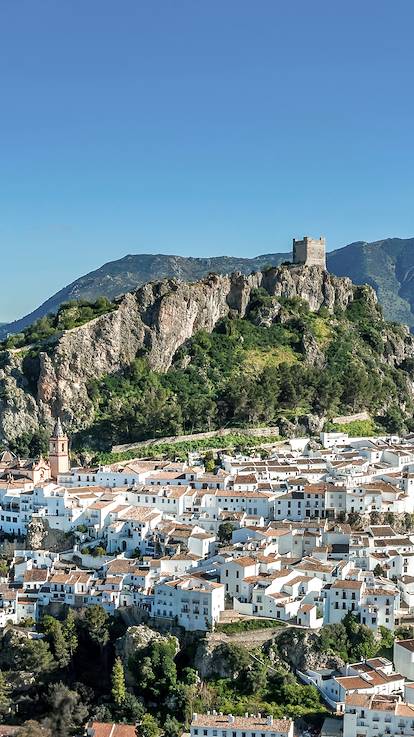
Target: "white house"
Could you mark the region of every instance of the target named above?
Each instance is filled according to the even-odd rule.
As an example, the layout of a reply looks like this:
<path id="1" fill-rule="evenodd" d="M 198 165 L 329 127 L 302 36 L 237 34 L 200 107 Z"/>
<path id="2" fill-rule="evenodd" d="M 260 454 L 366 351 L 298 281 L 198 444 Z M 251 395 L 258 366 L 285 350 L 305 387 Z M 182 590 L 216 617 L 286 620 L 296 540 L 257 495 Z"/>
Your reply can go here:
<path id="1" fill-rule="evenodd" d="M 220 617 L 220 612 L 224 610 L 224 585 L 194 576 L 185 576 L 167 581 L 160 581 L 154 585 L 154 616 L 173 619 L 187 630 L 199 631 L 213 629 Z"/>
<path id="2" fill-rule="evenodd" d="M 230 596 L 239 598 L 242 592 L 242 582 L 245 578 L 256 575 L 259 570 L 259 564 L 256 559 L 248 556 L 243 556 L 226 561 L 222 566 L 220 572 L 220 581 L 225 585 L 225 593 Z"/>
<path id="3" fill-rule="evenodd" d="M 359 735 L 363 737 L 372 737 L 382 735 L 412 737 L 414 733 L 414 706 L 406 703 L 397 695 L 386 696 L 382 695 L 370 695 L 359 693 L 351 693 L 346 698 L 343 725 L 343 737 L 355 737 Z"/>
<path id="4" fill-rule="evenodd" d="M 414 681 L 414 639 L 408 639 L 404 640 L 396 640 L 394 643 L 394 661 L 395 667 L 408 681 Z"/>
<path id="5" fill-rule="evenodd" d="M 190 730 L 191 737 L 293 737 L 293 733 L 294 727 L 293 720 L 286 718 L 280 719 L 276 719 L 271 716 L 266 717 L 249 715 L 243 717 L 219 714 L 214 712 L 206 714 L 193 714 Z"/>

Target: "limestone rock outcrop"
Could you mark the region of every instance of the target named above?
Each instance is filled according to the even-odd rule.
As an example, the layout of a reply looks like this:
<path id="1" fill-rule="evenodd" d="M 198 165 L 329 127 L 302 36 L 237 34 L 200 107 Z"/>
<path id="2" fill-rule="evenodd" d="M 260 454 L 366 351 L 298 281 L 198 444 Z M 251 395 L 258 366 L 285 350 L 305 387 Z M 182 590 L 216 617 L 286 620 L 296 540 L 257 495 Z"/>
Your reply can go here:
<path id="1" fill-rule="evenodd" d="M 172 639 L 175 641 L 176 655 L 179 651 L 180 647 L 177 637 L 165 636 L 147 626 L 143 625 L 132 626 L 128 628 L 124 635 L 117 640 L 115 644 L 116 653 L 122 660 L 124 667 L 127 685 L 132 685 L 136 682 L 133 675 L 130 671 L 129 667 L 134 658 L 145 650 L 154 640 L 167 642 Z"/>
<path id="2" fill-rule="evenodd" d="M 4 351 L 0 356 L 0 441 L 10 440 L 27 431 L 33 431 L 41 424 L 51 424 L 51 415 L 59 413 L 69 431 L 73 432 L 91 424 L 94 412 L 93 404 L 88 394 L 88 384 L 91 380 L 119 371 L 138 355 L 145 355 L 151 368 L 162 372 L 168 370 L 178 348 L 200 329 L 212 331 L 219 320 L 228 315 L 245 316 L 253 290 L 262 286 L 270 296 L 290 298 L 298 297 L 307 301 L 312 312 L 324 307 L 331 312 L 335 309 L 345 309 L 353 299 L 355 288 L 349 278 L 336 278 L 318 267 L 283 266 L 251 274 L 211 275 L 195 283 L 167 280 L 145 284 L 135 292 L 128 293 L 119 298 L 117 309 L 94 319 L 83 325 L 60 334 L 36 355 L 37 369 L 35 379 L 27 376 L 25 351 Z M 399 345 L 390 342 L 390 352 L 396 361 L 407 353 L 406 338 L 402 337 Z M 309 344 L 306 350 L 316 352 L 316 347 Z M 377 300 L 373 290 L 371 299 Z"/>

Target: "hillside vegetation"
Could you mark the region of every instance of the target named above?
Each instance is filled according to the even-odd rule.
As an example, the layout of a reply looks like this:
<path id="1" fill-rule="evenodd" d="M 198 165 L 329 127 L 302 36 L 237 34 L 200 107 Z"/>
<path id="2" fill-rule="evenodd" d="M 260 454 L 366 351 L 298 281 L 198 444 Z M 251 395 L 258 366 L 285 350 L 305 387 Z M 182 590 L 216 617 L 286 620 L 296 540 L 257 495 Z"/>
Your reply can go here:
<path id="1" fill-rule="evenodd" d="M 299 417 L 314 415 L 328 419 L 338 414 L 368 410 L 374 417 L 379 415 L 383 428 L 390 430 L 402 429 L 404 418 L 408 423 L 413 409 L 411 379 L 414 374 L 414 359 L 401 357 L 407 334 L 401 326 L 385 322 L 370 289 L 356 289 L 355 299 L 346 310 L 337 310 L 333 315 L 323 308 L 316 313 L 310 312 L 308 304 L 302 300 L 271 297 L 263 288 L 254 290 L 245 319 L 229 317 L 219 321 L 212 333 L 199 331 L 176 352 L 171 368 L 164 374 L 150 370 L 144 354 L 116 375 L 107 376 L 89 383 L 88 392 L 93 401 L 95 416 L 92 426 L 75 437 L 75 445 L 106 451 L 114 444 L 226 427 L 241 428 L 259 424 L 274 425 Z"/>
<path id="2" fill-rule="evenodd" d="M 56 314 L 51 313 L 40 318 L 28 326 L 20 333 L 16 333 L 5 338 L 0 344 L 0 350 L 35 346 L 43 348 L 46 341 L 63 332 L 80 326 L 93 319 L 116 309 L 116 304 L 105 297 L 99 297 L 93 303 L 85 300 L 71 301 L 61 304 Z"/>

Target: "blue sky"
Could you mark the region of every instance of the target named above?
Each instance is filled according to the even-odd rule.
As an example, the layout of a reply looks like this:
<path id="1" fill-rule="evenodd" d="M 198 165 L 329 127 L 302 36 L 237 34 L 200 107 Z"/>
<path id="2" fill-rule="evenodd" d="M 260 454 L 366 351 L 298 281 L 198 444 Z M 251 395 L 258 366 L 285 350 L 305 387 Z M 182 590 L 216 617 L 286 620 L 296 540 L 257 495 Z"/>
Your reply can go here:
<path id="1" fill-rule="evenodd" d="M 239 254 L 245 256 L 289 249 L 292 236 L 325 234 L 331 249 L 356 240 L 413 236 L 414 168 L 413 134 L 414 10 L 413 0 L 348 0 L 342 3 L 325 0 L 198 1 L 116 0 L 0 0 L 0 236 L 3 278 L 0 293 L 0 322 L 20 316 L 81 274 L 128 253 L 162 252 L 189 255 Z"/>

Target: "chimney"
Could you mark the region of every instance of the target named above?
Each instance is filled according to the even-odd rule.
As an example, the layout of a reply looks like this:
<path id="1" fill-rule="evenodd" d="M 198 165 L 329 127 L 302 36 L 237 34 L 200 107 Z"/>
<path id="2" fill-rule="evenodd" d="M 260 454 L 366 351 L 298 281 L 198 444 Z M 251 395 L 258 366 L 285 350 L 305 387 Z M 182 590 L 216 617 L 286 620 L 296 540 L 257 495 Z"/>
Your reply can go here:
<path id="1" fill-rule="evenodd" d="M 192 721 L 196 721 L 198 716 L 198 714 L 194 712 L 192 715 Z"/>
<path id="2" fill-rule="evenodd" d="M 230 723 L 234 723 L 235 719 L 233 715 L 231 714 L 229 714 L 228 717 L 228 722 Z"/>
<path id="3" fill-rule="evenodd" d="M 268 726 L 272 726 L 273 724 L 273 715 L 269 715 L 267 718 L 267 724 Z"/>

